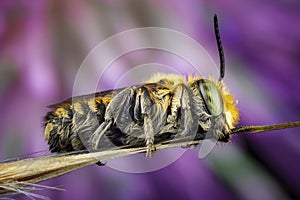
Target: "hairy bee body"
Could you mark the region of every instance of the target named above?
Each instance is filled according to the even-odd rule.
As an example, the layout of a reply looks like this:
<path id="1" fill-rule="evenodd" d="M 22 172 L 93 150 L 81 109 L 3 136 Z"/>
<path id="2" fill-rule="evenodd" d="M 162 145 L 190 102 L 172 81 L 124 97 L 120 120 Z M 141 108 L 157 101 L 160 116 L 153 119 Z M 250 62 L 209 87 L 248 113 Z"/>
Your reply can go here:
<path id="1" fill-rule="evenodd" d="M 50 106 L 53 110 L 47 113 L 44 119 L 45 131 L 45 137 L 49 144 L 51 152 L 65 152 L 86 149 L 101 149 L 102 141 L 108 141 L 117 146 L 131 145 L 132 146 L 141 146 L 145 145 L 148 147 L 147 156 L 151 156 L 151 152 L 155 150 L 154 145 L 177 135 L 186 135 L 194 133 L 199 137 L 205 138 L 207 133 L 211 134 L 220 141 L 227 141 L 230 135 L 230 131 L 238 121 L 238 111 L 234 104 L 234 100 L 221 83 L 215 83 L 211 80 L 203 79 L 196 77 L 189 77 L 187 81 L 182 76 L 171 74 L 157 74 L 148 80 L 146 83 L 121 89 L 106 91 L 72 98 L 60 103 Z"/>
<path id="2" fill-rule="evenodd" d="M 80 139 L 78 133 L 85 132 L 90 132 L 95 130 L 104 120 L 105 111 L 108 103 L 111 98 L 101 93 L 97 93 L 93 95 L 88 95 L 80 97 L 75 98 L 71 98 L 61 103 L 49 106 L 53 111 L 47 113 L 44 119 L 45 127 L 45 137 L 48 142 L 51 152 L 66 152 L 85 149 L 85 148 Z"/>

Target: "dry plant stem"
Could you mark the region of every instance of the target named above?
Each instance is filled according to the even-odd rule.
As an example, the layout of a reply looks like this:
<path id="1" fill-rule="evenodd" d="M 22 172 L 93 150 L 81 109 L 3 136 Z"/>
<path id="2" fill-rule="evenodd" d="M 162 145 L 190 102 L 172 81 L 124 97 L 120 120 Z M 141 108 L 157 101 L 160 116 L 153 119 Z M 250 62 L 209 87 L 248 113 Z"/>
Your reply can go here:
<path id="1" fill-rule="evenodd" d="M 7 189 L 7 187 L 14 188 L 14 189 L 28 186 L 28 184 L 23 184 L 23 182 L 28 183 L 35 183 L 53 178 L 67 173 L 84 167 L 98 162 L 100 160 L 105 160 L 121 156 L 128 155 L 144 151 L 144 148 L 137 148 L 133 149 L 124 149 L 109 151 L 90 153 L 78 154 L 74 154 L 58 155 L 56 154 L 34 158 L 32 158 L 0 164 L 0 194 L 10 192 L 14 192 Z"/>
<path id="2" fill-rule="evenodd" d="M 0 194 L 14 192 L 17 190 L 9 190 L 8 188 L 16 189 L 28 186 L 28 184 L 32 184 L 53 178 L 70 172 L 84 167 L 99 162 L 99 160 L 104 161 L 110 159 L 142 152 L 144 152 L 148 149 L 145 147 L 139 147 L 141 148 L 136 148 L 118 149 L 96 152 L 78 154 L 56 154 L 34 158 L 25 159 L 21 160 L 4 163 L 0 163 Z M 155 145 L 157 150 L 166 148 L 170 148 L 179 146 L 183 146 L 189 144 L 199 143 L 199 141 L 189 142 L 182 142 L 178 142 L 169 144 Z"/>

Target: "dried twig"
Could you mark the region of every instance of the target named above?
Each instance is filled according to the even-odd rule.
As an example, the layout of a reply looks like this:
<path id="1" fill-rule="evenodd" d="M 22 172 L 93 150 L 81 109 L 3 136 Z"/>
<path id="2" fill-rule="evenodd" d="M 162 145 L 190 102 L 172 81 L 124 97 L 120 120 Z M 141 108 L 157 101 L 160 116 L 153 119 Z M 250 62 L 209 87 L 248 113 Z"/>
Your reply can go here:
<path id="1" fill-rule="evenodd" d="M 121 148 L 115 149 L 98 152 L 84 153 L 80 153 L 56 154 L 45 156 L 20 160 L 4 163 L 0 163 L 0 194 L 11 193 L 23 193 L 24 190 L 20 190 L 20 189 L 29 185 L 31 186 L 35 183 L 50 179 L 98 162 L 107 160 L 119 157 L 138 153 L 145 152 L 147 148 L 145 147 L 132 148 L 132 147 Z M 200 140 L 194 141 L 190 138 L 179 138 L 169 141 L 162 144 L 156 145 L 156 150 L 162 149 L 183 146 L 190 144 L 198 144 Z"/>

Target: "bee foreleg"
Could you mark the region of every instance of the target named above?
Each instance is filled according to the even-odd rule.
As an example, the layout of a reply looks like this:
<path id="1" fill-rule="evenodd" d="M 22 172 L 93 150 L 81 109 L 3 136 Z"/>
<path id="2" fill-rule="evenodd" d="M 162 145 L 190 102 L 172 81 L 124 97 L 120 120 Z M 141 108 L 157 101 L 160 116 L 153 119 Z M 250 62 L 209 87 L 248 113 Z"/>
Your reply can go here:
<path id="1" fill-rule="evenodd" d="M 198 105 L 194 95 L 192 91 L 185 85 L 183 84 L 179 84 L 176 89 L 175 87 L 173 98 L 172 97 L 171 113 L 168 117 L 168 122 L 174 124 L 174 127 L 178 129 L 178 133 L 181 135 L 196 134 L 196 133 L 198 129 L 198 124 L 200 109 L 199 105 Z"/>

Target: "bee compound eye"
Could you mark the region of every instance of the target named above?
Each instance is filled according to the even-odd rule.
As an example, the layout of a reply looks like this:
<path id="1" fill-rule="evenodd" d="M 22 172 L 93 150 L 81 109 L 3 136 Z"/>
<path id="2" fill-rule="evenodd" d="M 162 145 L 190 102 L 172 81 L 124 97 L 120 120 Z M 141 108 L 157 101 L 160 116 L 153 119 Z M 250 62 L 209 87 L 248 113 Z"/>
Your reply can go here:
<path id="1" fill-rule="evenodd" d="M 220 115 L 223 111 L 223 100 L 219 90 L 214 82 L 211 81 L 206 79 L 201 79 L 198 83 L 199 90 L 204 103 L 207 110 L 209 114 L 216 116 Z"/>

